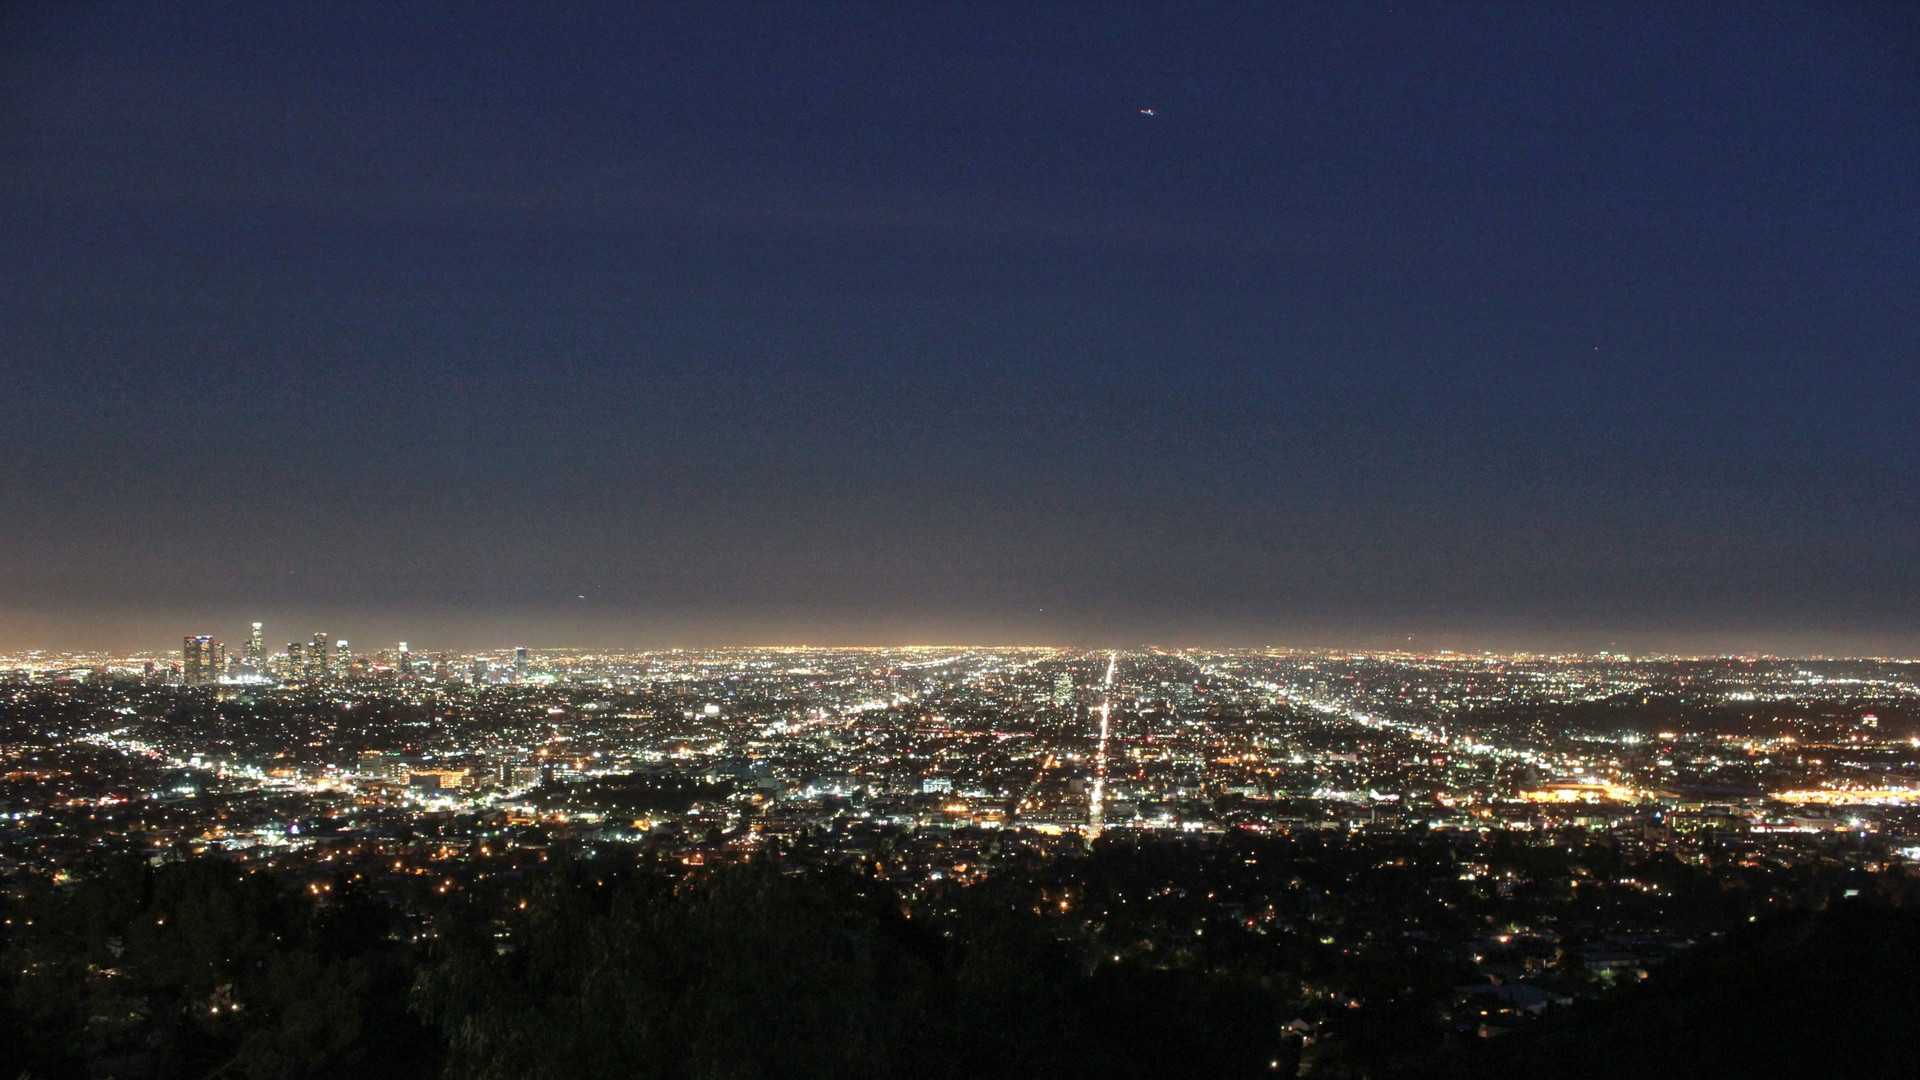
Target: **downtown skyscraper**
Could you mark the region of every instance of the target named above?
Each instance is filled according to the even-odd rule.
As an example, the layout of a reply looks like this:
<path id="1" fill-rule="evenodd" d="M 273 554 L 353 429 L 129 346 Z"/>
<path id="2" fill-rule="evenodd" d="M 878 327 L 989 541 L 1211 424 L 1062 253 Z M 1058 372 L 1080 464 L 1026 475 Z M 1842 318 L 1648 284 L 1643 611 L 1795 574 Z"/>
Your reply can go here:
<path id="1" fill-rule="evenodd" d="M 183 641 L 182 678 L 186 685 L 197 686 L 217 682 L 223 673 L 226 659 L 224 646 L 207 635 L 186 636 Z"/>
<path id="2" fill-rule="evenodd" d="M 243 650 L 242 664 L 247 674 L 253 676 L 264 675 L 266 668 L 266 664 L 263 640 L 263 623 L 256 621 L 251 624 L 250 636 Z"/>

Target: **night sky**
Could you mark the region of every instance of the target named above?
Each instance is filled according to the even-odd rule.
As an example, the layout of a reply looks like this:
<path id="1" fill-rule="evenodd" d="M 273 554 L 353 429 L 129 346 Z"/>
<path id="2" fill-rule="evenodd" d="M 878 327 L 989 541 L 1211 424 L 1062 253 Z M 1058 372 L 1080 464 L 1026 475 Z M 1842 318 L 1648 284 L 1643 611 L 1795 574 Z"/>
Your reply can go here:
<path id="1" fill-rule="evenodd" d="M 255 618 L 275 644 L 319 629 L 369 647 L 971 642 L 1920 652 L 1920 4 L 1364 4 L 808 5 L 4 4 L 0 28 L 0 646 L 163 646 L 202 631 L 235 643 Z"/>

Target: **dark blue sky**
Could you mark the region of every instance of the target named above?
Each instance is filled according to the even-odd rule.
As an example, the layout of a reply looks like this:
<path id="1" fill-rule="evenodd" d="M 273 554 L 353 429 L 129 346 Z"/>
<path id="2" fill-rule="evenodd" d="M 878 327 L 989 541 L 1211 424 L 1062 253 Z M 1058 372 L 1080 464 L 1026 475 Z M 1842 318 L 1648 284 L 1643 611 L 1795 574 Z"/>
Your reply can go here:
<path id="1" fill-rule="evenodd" d="M 447 645 L 946 640 L 1825 649 L 1920 652 L 1920 8 L 1902 4 L 1407 4 L 1357 5 L 412 5 L 5 5 L 0 32 L 0 643 L 155 644 L 264 617 L 276 641 L 310 630 Z"/>

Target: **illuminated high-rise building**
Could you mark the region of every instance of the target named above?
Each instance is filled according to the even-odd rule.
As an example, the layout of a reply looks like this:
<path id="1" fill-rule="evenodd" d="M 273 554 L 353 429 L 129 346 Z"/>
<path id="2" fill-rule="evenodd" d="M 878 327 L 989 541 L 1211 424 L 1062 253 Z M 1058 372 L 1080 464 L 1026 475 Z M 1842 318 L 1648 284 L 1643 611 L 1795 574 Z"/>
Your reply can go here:
<path id="1" fill-rule="evenodd" d="M 515 682 L 524 681 L 528 673 L 529 664 L 528 651 L 525 647 L 515 647 L 514 652 L 514 676 Z"/>
<path id="2" fill-rule="evenodd" d="M 257 621 L 252 623 L 250 636 L 243 650 L 243 665 L 248 674 L 259 675 L 265 673 L 265 658 L 263 642 L 263 624 Z"/>
<path id="3" fill-rule="evenodd" d="M 288 681 L 304 681 L 308 673 L 305 655 L 305 646 L 299 642 L 290 642 L 286 648 L 286 659 L 282 677 Z"/>
<path id="4" fill-rule="evenodd" d="M 350 669 L 352 658 L 350 644 L 347 639 L 340 639 L 335 642 L 334 653 L 334 673 L 341 678 L 348 678 L 352 673 Z"/>
<path id="5" fill-rule="evenodd" d="M 307 675 L 309 679 L 323 679 L 329 676 L 328 647 L 325 632 L 316 632 L 308 644 L 306 659 Z"/>
<path id="6" fill-rule="evenodd" d="M 196 686 L 217 682 L 225 671 L 225 646 L 206 635 L 186 636 L 183 641 L 182 679 L 188 686 Z"/>

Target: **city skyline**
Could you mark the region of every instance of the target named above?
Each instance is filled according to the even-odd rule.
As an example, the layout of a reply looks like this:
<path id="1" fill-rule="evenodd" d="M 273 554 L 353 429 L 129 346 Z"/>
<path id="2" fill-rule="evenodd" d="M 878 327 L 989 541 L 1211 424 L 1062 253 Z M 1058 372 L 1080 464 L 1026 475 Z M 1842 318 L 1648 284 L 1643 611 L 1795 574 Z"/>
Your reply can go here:
<path id="1" fill-rule="evenodd" d="M 1271 626 L 1239 634 L 1218 629 L 1184 635 L 1151 635 L 1121 630 L 1103 636 L 1084 632 L 1051 637 L 983 636 L 951 631 L 952 620 L 932 621 L 923 636 L 895 636 L 857 631 L 824 637 L 814 623 L 784 636 L 766 629 L 769 619 L 739 623 L 755 629 L 678 632 L 671 627 L 634 632 L 629 621 L 581 635 L 576 624 L 549 634 L 538 622 L 516 624 L 532 632 L 514 632 L 513 622 L 498 617 L 457 622 L 458 629 L 437 631 L 434 619 L 395 619 L 366 623 L 353 640 L 380 643 L 366 647 L 369 652 L 417 641 L 423 651 L 469 654 L 499 652 L 518 647 L 557 652 L 653 652 L 687 649 L 1061 648 L 1280 649 L 1305 652 L 1437 655 L 1446 653 L 1524 656 L 1746 657 L 1920 659 L 1920 647 L 1911 635 L 1815 630 L 1648 632 L 1561 628 L 1539 633 L 1508 630 L 1405 634 L 1398 628 L 1340 632 L 1275 630 Z M 229 654 L 238 657 L 246 642 L 244 631 L 223 631 L 228 624 L 246 627 L 245 620 L 201 620 L 185 623 L 156 615 L 109 634 L 92 633 L 86 624 L 47 633 L 30 620 L 8 626 L 11 634 L 0 638 L 0 656 L 35 652 L 112 655 L 178 653 L 182 626 L 219 627 L 210 636 L 229 643 Z M 474 621 L 503 625 L 501 633 L 473 629 Z M 284 654 L 285 642 L 269 645 L 269 655 Z"/>
<path id="2" fill-rule="evenodd" d="M 251 638 L 235 648 L 208 634 L 188 634 L 173 648 L 97 649 L 0 649 L 0 676 L 27 683 L 91 683 L 133 680 L 146 684 L 239 693 L 320 687 L 365 691 L 399 683 L 513 686 L 530 681 L 540 685 L 575 678 L 596 666 L 743 656 L 829 656 L 845 658 L 907 656 L 960 658 L 1008 654 L 1183 657 L 1237 655 L 1296 661 L 1525 665 L 1832 664 L 1913 665 L 1919 658 L 1888 655 L 1712 651 L 1693 653 L 1669 651 L 1422 648 L 1408 641 L 1385 647 L 1167 645 L 1091 646 L 1048 644 L 939 643 L 852 645 L 801 644 L 643 647 L 549 647 L 521 644 L 457 645 L 403 640 L 352 645 L 348 639 L 315 634 L 274 649 Z M 1064 674 L 1055 676 L 1052 699 L 1056 706 L 1073 699 L 1074 687 Z"/>

